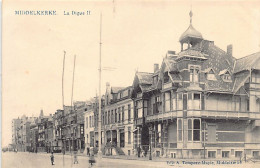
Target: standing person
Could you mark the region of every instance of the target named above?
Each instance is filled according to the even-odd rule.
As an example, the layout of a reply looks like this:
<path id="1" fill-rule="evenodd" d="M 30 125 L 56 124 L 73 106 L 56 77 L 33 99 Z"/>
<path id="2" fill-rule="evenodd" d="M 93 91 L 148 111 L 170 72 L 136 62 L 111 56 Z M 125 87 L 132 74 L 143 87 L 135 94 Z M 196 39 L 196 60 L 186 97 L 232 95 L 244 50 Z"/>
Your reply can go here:
<path id="1" fill-rule="evenodd" d="M 89 160 L 90 166 L 94 165 L 92 164 L 95 163 L 94 153 L 94 149 L 92 146 L 90 150 L 90 155 Z"/>
<path id="2" fill-rule="evenodd" d="M 51 158 L 51 164 L 54 165 L 54 156 L 52 151 L 50 158 Z"/>
<path id="3" fill-rule="evenodd" d="M 90 150 L 88 146 L 87 149 L 87 156 L 90 156 Z"/>
<path id="4" fill-rule="evenodd" d="M 76 164 L 77 163 L 78 164 L 77 152 L 76 150 L 74 153 L 74 164 Z"/>
<path id="5" fill-rule="evenodd" d="M 137 149 L 138 154 L 138 158 L 140 158 L 140 153 L 141 151 L 140 144 Z"/>

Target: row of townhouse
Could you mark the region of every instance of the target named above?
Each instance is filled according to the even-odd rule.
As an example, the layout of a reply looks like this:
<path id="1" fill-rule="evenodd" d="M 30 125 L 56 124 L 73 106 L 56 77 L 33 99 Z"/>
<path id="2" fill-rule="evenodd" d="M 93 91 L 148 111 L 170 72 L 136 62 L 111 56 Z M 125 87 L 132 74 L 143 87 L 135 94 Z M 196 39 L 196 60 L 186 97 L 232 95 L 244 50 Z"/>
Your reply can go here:
<path id="1" fill-rule="evenodd" d="M 101 100 L 101 135 L 98 131 L 99 105 L 97 96 L 86 102 L 76 102 L 71 106 L 64 106 L 64 110 L 57 110 L 51 119 L 41 119 L 38 123 L 38 141 L 39 147 L 43 146 L 46 150 L 50 149 L 60 151 L 75 151 L 86 152 L 86 148 L 93 147 L 97 150 L 100 135 L 102 154 L 107 155 L 137 155 L 140 151 L 146 155 L 154 157 L 183 158 L 239 158 L 245 155 L 251 157 L 258 157 L 260 152 L 260 52 L 237 59 L 233 57 L 232 45 L 228 45 L 226 51 L 222 50 L 211 41 L 204 39 L 201 34 L 192 26 L 192 12 L 190 12 L 190 24 L 188 28 L 180 37 L 181 51 L 178 53 L 174 51 L 168 51 L 161 64 L 154 64 L 154 71 L 150 73 L 146 72 L 136 72 L 132 85 L 125 87 L 113 87 L 106 83 L 106 91 Z M 47 135 L 45 131 L 48 127 L 53 132 L 53 136 Z"/>

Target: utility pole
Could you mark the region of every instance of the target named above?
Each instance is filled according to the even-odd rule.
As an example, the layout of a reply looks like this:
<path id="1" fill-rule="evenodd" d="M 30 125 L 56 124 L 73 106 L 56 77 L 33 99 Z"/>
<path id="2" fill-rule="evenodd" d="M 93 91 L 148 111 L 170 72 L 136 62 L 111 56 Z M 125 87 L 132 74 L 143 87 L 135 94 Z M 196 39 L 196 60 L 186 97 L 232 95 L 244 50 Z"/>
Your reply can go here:
<path id="1" fill-rule="evenodd" d="M 61 129 L 64 129 L 64 73 L 65 63 L 65 59 L 66 51 L 64 51 L 63 65 L 62 80 L 62 110 L 63 108 L 62 115 L 62 126 L 63 128 Z M 65 136 L 61 134 L 61 133 L 60 131 L 62 141 L 63 159 L 63 167 L 65 166 L 64 163 L 64 156 L 65 152 L 64 141 L 62 136 Z M 64 135 L 64 130 L 62 130 L 62 131 Z"/>
<path id="2" fill-rule="evenodd" d="M 72 83 L 72 87 L 71 102 L 71 117 L 74 117 L 73 110 L 73 97 L 74 83 L 74 77 L 75 69 L 76 55 L 74 55 L 74 61 L 73 74 Z M 73 129 L 72 128 L 73 136 L 71 136 L 71 144 L 70 148 L 71 154 L 71 167 L 72 165 L 72 153 L 74 150 L 74 135 L 75 137 L 74 132 L 74 125 L 71 125 L 71 126 Z M 72 150 L 71 152 L 71 148 L 72 146 Z"/>
<path id="3" fill-rule="evenodd" d="M 102 158 L 101 143 L 102 138 L 101 135 L 101 48 L 102 44 L 101 40 L 102 30 L 102 12 L 100 15 L 100 49 L 99 64 L 99 105 L 98 120 L 98 156 L 100 160 Z"/>

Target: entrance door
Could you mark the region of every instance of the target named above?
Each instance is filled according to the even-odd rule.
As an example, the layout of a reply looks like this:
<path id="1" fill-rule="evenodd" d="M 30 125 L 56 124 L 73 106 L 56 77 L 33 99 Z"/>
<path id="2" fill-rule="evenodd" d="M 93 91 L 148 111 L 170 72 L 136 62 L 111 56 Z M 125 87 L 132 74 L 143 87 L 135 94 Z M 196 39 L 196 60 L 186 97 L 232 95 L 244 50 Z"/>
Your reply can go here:
<path id="1" fill-rule="evenodd" d="M 125 136 L 124 132 L 121 132 L 120 135 L 120 147 L 124 147 L 125 145 Z"/>

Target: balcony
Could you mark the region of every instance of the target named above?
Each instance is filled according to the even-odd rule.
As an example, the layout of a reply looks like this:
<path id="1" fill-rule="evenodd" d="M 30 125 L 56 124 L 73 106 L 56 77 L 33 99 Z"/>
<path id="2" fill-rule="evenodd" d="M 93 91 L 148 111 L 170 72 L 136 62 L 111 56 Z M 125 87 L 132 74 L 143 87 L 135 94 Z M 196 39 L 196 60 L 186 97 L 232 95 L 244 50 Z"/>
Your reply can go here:
<path id="1" fill-rule="evenodd" d="M 179 117 L 183 117 L 183 111 L 181 110 L 173 110 L 175 111 L 171 111 L 163 113 L 159 113 L 150 115 L 146 117 L 146 122 L 148 122 L 164 119 L 170 119 Z"/>
<path id="2" fill-rule="evenodd" d="M 183 117 L 184 115 L 188 117 L 210 118 L 213 119 L 233 119 L 250 120 L 248 119 L 256 120 L 260 120 L 260 112 L 244 112 L 230 111 L 226 111 L 208 110 L 177 110 L 173 111 L 169 111 L 171 112 L 153 114 L 148 116 L 146 116 L 146 122 L 150 122 L 159 120 L 163 120 L 176 118 Z M 260 123 L 256 123 L 259 125 L 260 125 Z"/>
<path id="3" fill-rule="evenodd" d="M 207 118 L 230 119 L 260 119 L 260 112 L 249 112 L 227 111 L 208 110 L 187 110 L 187 117 L 198 117 Z"/>
<path id="4" fill-rule="evenodd" d="M 172 82 L 166 82 L 168 83 L 164 83 L 162 89 L 165 90 L 173 88 L 172 87 Z"/>

